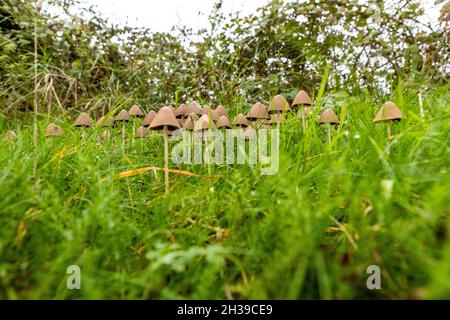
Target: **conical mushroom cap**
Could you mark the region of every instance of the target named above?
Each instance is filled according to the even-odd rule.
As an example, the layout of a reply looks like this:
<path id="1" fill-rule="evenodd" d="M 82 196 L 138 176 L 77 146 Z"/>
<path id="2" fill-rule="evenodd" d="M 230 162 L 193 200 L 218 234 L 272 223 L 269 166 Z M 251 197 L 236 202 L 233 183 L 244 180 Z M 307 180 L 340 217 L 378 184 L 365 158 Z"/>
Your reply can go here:
<path id="1" fill-rule="evenodd" d="M 373 121 L 374 122 L 390 121 L 401 120 L 402 118 L 402 114 L 399 108 L 393 102 L 389 101 L 388 101 L 380 108 Z"/>
<path id="2" fill-rule="evenodd" d="M 93 121 L 87 113 L 81 113 L 76 119 L 74 125 L 76 127 L 92 127 L 93 125 Z"/>
<path id="3" fill-rule="evenodd" d="M 46 136 L 60 136 L 63 134 L 63 130 L 57 125 L 53 123 L 50 123 L 47 127 L 45 131 Z"/>
<path id="4" fill-rule="evenodd" d="M 339 119 L 335 113 L 331 108 L 327 108 L 321 115 L 319 119 L 319 123 L 322 124 L 338 124 L 340 123 Z"/>
<path id="5" fill-rule="evenodd" d="M 202 115 L 201 110 L 201 106 L 196 101 L 192 101 L 192 102 L 188 104 L 186 113 L 189 114 L 194 113 L 198 115 Z"/>
<path id="6" fill-rule="evenodd" d="M 116 115 L 115 121 L 118 122 L 128 122 L 130 117 L 128 112 L 125 110 L 121 110 L 117 116 Z"/>
<path id="7" fill-rule="evenodd" d="M 232 127 L 230 120 L 226 117 L 228 116 L 222 115 L 218 120 L 217 124 L 217 128 L 227 128 L 231 129 Z"/>
<path id="8" fill-rule="evenodd" d="M 133 105 L 128 112 L 129 116 L 135 117 L 139 117 L 141 118 L 145 117 L 145 115 L 142 111 L 141 108 L 137 105 Z"/>
<path id="9" fill-rule="evenodd" d="M 195 123 L 195 131 L 206 130 L 215 128 L 214 122 L 210 120 L 209 116 L 205 114 L 206 115 L 202 115 Z"/>
<path id="10" fill-rule="evenodd" d="M 210 114 L 213 121 L 219 121 L 217 120 L 221 117 L 217 114 L 216 110 L 210 110 L 208 114 L 209 116 Z"/>
<path id="11" fill-rule="evenodd" d="M 176 117 L 179 118 L 185 117 L 187 110 L 187 106 L 184 104 L 180 104 L 178 108 L 176 109 L 175 114 Z"/>
<path id="12" fill-rule="evenodd" d="M 153 110 L 151 110 L 146 116 L 143 121 L 142 124 L 142 126 L 146 127 L 150 126 L 151 123 L 156 115 L 156 112 Z"/>
<path id="13" fill-rule="evenodd" d="M 149 127 L 150 129 L 155 130 L 163 130 L 165 126 L 166 126 L 168 130 L 172 130 L 179 129 L 180 127 L 175 116 L 174 112 L 168 107 L 162 107 L 158 112 L 151 123 Z"/>
<path id="14" fill-rule="evenodd" d="M 269 118 L 269 115 L 266 107 L 260 103 L 258 102 L 254 104 L 250 110 L 249 114 L 247 115 L 247 119 L 251 121 L 255 121 L 259 119 L 265 119 Z"/>
<path id="15" fill-rule="evenodd" d="M 140 126 L 142 127 L 139 127 L 136 131 L 134 135 L 135 138 L 144 138 L 148 136 L 149 134 L 148 129 L 146 127 Z"/>
<path id="16" fill-rule="evenodd" d="M 247 127 L 244 131 L 243 135 L 244 139 L 248 140 L 252 139 L 256 137 L 256 133 L 255 129 L 251 128 L 252 127 Z"/>
<path id="17" fill-rule="evenodd" d="M 101 116 L 97 121 L 96 124 L 97 127 L 101 126 L 106 127 L 112 127 L 114 124 L 114 118 L 112 117 Z"/>
<path id="18" fill-rule="evenodd" d="M 207 114 L 211 111 L 211 107 L 209 106 L 203 106 L 205 107 L 201 108 L 201 111 L 202 115 Z"/>
<path id="19" fill-rule="evenodd" d="M 270 120 L 269 119 L 269 124 L 281 124 L 283 120 L 283 118 L 282 114 L 278 113 L 276 114 L 272 114 Z"/>
<path id="20" fill-rule="evenodd" d="M 177 119 L 177 121 L 181 129 L 183 127 L 185 120 L 183 119 Z"/>
<path id="21" fill-rule="evenodd" d="M 226 111 L 225 107 L 224 107 L 221 105 L 219 105 L 215 110 L 219 117 L 224 116 L 228 117 L 227 111 Z"/>
<path id="22" fill-rule="evenodd" d="M 275 113 L 282 112 L 291 111 L 290 105 L 289 104 L 285 98 L 281 95 L 276 95 L 272 100 L 269 105 L 268 109 L 269 113 L 272 113 L 277 112 Z"/>
<path id="23" fill-rule="evenodd" d="M 199 116 L 197 114 L 193 113 L 192 113 L 188 115 L 188 118 L 192 118 L 190 119 L 194 122 L 198 120 L 199 118 Z"/>
<path id="24" fill-rule="evenodd" d="M 240 114 L 235 118 L 234 122 L 236 126 L 241 127 L 248 127 L 248 122 L 244 115 Z"/>
<path id="25" fill-rule="evenodd" d="M 311 105 L 311 99 L 309 95 L 304 91 L 302 90 L 300 90 L 295 97 L 293 102 L 292 105 L 292 106 L 303 105 Z"/>
<path id="26" fill-rule="evenodd" d="M 194 128 L 194 126 L 195 120 L 194 120 L 190 117 L 188 117 L 185 121 L 183 127 L 184 129 L 189 130 L 193 130 Z"/>

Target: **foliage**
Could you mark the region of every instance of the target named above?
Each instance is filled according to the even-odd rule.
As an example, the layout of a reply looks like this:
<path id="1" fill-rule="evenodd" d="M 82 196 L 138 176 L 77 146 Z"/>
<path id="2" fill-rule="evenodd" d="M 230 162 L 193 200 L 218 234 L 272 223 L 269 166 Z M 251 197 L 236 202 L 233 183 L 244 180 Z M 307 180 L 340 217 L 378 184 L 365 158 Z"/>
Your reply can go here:
<path id="1" fill-rule="evenodd" d="M 376 97 L 366 93 L 342 99 L 343 105 L 334 109 L 346 125 L 336 127 L 329 145 L 325 128 L 311 121 L 303 134 L 301 122 L 291 114 L 281 128 L 280 172 L 272 176 L 261 176 L 257 167 L 242 165 L 170 165 L 202 175 L 223 175 L 221 180 L 204 180 L 194 177 L 171 175 L 171 192 L 167 198 L 163 196 L 164 182 L 163 174 L 150 172 L 122 179 L 113 178 L 117 173 L 146 166 L 163 166 L 162 137 L 156 133 L 143 140 L 131 139 L 132 123 L 127 126 L 127 139 L 122 149 L 121 127 L 111 129 L 111 140 L 99 143 L 102 128 L 86 130 L 86 140 L 80 140 L 81 131 L 72 129 L 72 123 L 53 117 L 40 122 L 41 134 L 50 120 L 64 127 L 64 136 L 55 139 L 41 137 L 38 150 L 34 151 L 31 127 L 17 123 L 18 140 L 0 143 L 0 223 L 0 298 L 90 298 L 159 298 L 289 298 L 333 298 L 337 299 L 364 298 L 404 299 L 409 298 L 448 298 L 450 294 L 449 181 L 449 109 L 448 84 L 424 99 L 426 118 L 420 118 L 417 97 L 398 89 L 392 97 L 407 119 L 393 125 L 393 140 L 387 141 L 385 124 L 371 124 L 377 109 Z M 366 268 L 374 263 L 382 268 L 382 290 L 371 291 L 366 288 Z M 74 264 L 81 267 L 81 289 L 72 291 L 66 289 L 66 267 Z M 32 175 L 35 155 L 38 159 L 36 175 Z M 5 132 L 6 123 L 0 120 L 0 131 Z M 239 111 L 245 106 L 240 104 L 231 109 Z"/>
<path id="2" fill-rule="evenodd" d="M 302 88 L 312 92 L 316 91 L 325 65 L 332 68 L 327 90 L 346 88 L 354 92 L 363 89 L 385 89 L 403 79 L 407 87 L 448 82 L 449 62 L 447 23 L 444 19 L 440 25 L 422 25 L 419 21 L 423 11 L 418 0 L 398 0 L 387 3 L 373 0 L 362 3 L 351 0 L 330 1 L 320 0 L 293 2 L 272 1 L 249 16 L 224 16 L 219 1 L 209 16 L 210 28 L 196 31 L 180 26 L 172 33 L 153 33 L 147 30 L 112 25 L 91 8 L 84 9 L 76 16 L 71 9 L 77 2 L 73 0 L 51 1 L 52 6 L 65 14 L 55 17 L 45 12 L 35 15 L 30 1 L 18 0 L 5 0 L 0 7 L 0 46 L 0 106 L 4 114 L 31 110 L 33 81 L 33 28 L 35 18 L 38 24 L 39 63 L 38 88 L 40 111 L 82 109 L 88 108 L 101 114 L 116 104 L 131 99 L 144 105 L 159 107 L 163 104 L 174 104 L 191 99 L 217 104 L 243 100 L 252 101 L 266 94 L 291 93 L 292 88 Z"/>

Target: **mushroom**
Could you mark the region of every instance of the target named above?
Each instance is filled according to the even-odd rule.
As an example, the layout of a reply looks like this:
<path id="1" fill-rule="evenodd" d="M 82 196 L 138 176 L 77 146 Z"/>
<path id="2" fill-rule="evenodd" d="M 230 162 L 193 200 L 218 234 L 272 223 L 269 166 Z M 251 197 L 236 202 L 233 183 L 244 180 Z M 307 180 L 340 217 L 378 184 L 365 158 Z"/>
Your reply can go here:
<path id="1" fill-rule="evenodd" d="M 134 136 L 136 138 L 144 138 L 148 136 L 149 134 L 147 127 L 142 126 L 140 127 L 135 131 Z"/>
<path id="2" fill-rule="evenodd" d="M 230 121 L 227 116 L 223 115 L 218 119 L 217 123 L 217 127 L 218 129 L 225 128 L 231 129 L 232 127 L 232 125 Z"/>
<path id="3" fill-rule="evenodd" d="M 205 106 L 202 108 L 201 107 L 201 111 L 202 115 L 207 114 L 209 114 L 210 110 L 211 112 L 211 107 L 207 105 Z"/>
<path id="4" fill-rule="evenodd" d="M 270 121 L 269 119 L 268 124 L 273 125 L 273 124 L 277 124 L 278 125 L 282 123 L 283 119 L 283 118 L 282 114 L 276 113 L 278 114 L 272 114 L 270 117 Z"/>
<path id="5" fill-rule="evenodd" d="M 255 121 L 256 123 L 256 127 L 259 127 L 260 123 L 269 118 L 269 115 L 266 107 L 260 103 L 258 102 L 254 104 L 250 110 L 250 111 L 246 117 L 249 121 Z"/>
<path id="6" fill-rule="evenodd" d="M 269 113 L 280 113 L 284 112 L 291 111 L 290 105 L 289 104 L 285 98 L 281 95 L 276 95 L 272 100 L 269 105 L 268 110 Z"/>
<path id="7" fill-rule="evenodd" d="M 132 132 L 135 132 L 136 123 L 135 119 L 138 118 L 144 118 L 145 116 L 141 109 L 138 105 L 134 105 L 129 109 L 128 113 L 132 121 L 133 126 Z M 134 144 L 134 136 L 133 134 L 132 144 Z"/>
<path id="8" fill-rule="evenodd" d="M 128 122 L 130 120 L 130 116 L 128 112 L 125 110 L 121 110 L 118 114 L 115 119 L 116 122 Z"/>
<path id="9" fill-rule="evenodd" d="M 311 99 L 309 95 L 303 90 L 300 90 L 295 97 L 293 101 L 292 106 L 293 108 L 299 106 L 310 106 L 311 104 Z"/>
<path id="10" fill-rule="evenodd" d="M 169 154 L 168 145 L 168 130 L 175 130 L 180 128 L 174 113 L 169 107 L 163 107 L 157 113 L 149 127 L 152 130 L 162 130 L 164 139 L 164 153 L 165 165 L 164 169 L 165 173 L 165 195 L 168 195 L 169 191 L 169 182 L 168 159 Z"/>
<path id="11" fill-rule="evenodd" d="M 87 113 L 81 113 L 76 119 L 74 125 L 75 127 L 82 128 L 91 127 L 94 125 L 93 121 Z M 85 138 L 84 131 L 82 131 L 82 133 L 81 138 L 84 139 Z"/>
<path id="12" fill-rule="evenodd" d="M 138 105 L 133 105 L 129 110 L 128 112 L 129 116 L 133 117 L 144 118 L 145 116 L 141 109 Z"/>
<path id="13" fill-rule="evenodd" d="M 147 127 L 150 126 L 151 123 L 156 115 L 156 112 L 153 110 L 151 110 L 146 116 L 143 121 L 142 124 L 143 127 Z"/>
<path id="14" fill-rule="evenodd" d="M 192 102 L 188 104 L 186 112 L 186 114 L 189 114 L 194 113 L 198 115 L 202 115 L 201 108 L 201 106 L 196 101 L 192 101 Z"/>
<path id="15" fill-rule="evenodd" d="M 112 117 L 102 116 L 97 120 L 96 125 L 98 128 L 99 126 L 106 127 L 112 127 L 114 124 L 114 118 Z"/>
<path id="16" fill-rule="evenodd" d="M 125 110 L 121 110 L 118 114 L 115 119 L 116 124 L 117 123 L 121 122 L 122 124 L 122 138 L 123 150 L 125 147 L 125 142 L 124 144 L 125 138 L 125 123 L 130 121 L 130 117 L 129 113 Z"/>
<path id="17" fill-rule="evenodd" d="M 60 136 L 64 133 L 63 132 L 62 128 L 55 124 L 54 123 L 50 123 L 47 127 L 45 131 L 46 136 L 55 137 Z"/>
<path id="18" fill-rule="evenodd" d="M 321 115 L 319 119 L 319 123 L 322 125 L 326 125 L 327 127 L 328 139 L 328 143 L 330 143 L 331 139 L 331 125 L 336 125 L 340 123 L 339 119 L 335 113 L 331 108 L 326 108 L 324 112 Z"/>
<path id="19" fill-rule="evenodd" d="M 226 110 L 224 106 L 220 105 L 215 109 L 215 110 L 217 114 L 219 117 L 224 116 L 228 117 L 227 111 Z"/>
<path id="20" fill-rule="evenodd" d="M 396 104 L 390 101 L 388 101 L 380 108 L 373 121 L 375 123 L 386 122 L 388 126 L 387 127 L 387 133 L 389 140 L 391 137 L 391 123 L 395 121 L 399 121 L 403 118 L 402 114 L 400 110 L 396 105 Z"/>
<path id="21" fill-rule="evenodd" d="M 183 118 L 186 116 L 187 108 L 188 107 L 184 104 L 180 104 L 178 108 L 176 109 L 175 114 L 176 118 L 182 119 Z"/>
<path id="22" fill-rule="evenodd" d="M 183 124 L 183 129 L 188 130 L 194 130 L 195 124 L 195 123 L 198 119 L 198 116 L 194 113 L 190 113 L 192 114 L 188 115 Z"/>
<path id="23" fill-rule="evenodd" d="M 248 122 L 246 118 L 243 114 L 239 114 L 235 119 L 234 122 L 237 127 L 241 127 L 242 128 L 247 127 L 249 126 Z"/>
<path id="24" fill-rule="evenodd" d="M 304 130 L 305 131 L 307 126 L 307 122 L 306 121 L 312 113 L 312 109 L 311 104 L 312 104 L 310 96 L 303 90 L 300 90 L 295 97 L 292 104 L 292 108 L 296 107 L 297 108 L 299 109 L 297 115 L 298 118 L 302 120 L 303 131 Z"/>

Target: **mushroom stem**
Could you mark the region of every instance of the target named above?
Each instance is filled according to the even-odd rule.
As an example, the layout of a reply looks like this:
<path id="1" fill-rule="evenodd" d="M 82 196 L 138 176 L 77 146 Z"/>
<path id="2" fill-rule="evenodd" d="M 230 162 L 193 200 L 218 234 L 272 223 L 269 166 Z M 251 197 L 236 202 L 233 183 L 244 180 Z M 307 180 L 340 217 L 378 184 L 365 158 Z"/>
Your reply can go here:
<path id="1" fill-rule="evenodd" d="M 165 183 L 165 195 L 167 196 L 169 192 L 169 180 L 168 161 L 168 137 L 167 126 L 164 126 L 163 132 L 164 142 L 164 163 Z"/>
<path id="2" fill-rule="evenodd" d="M 328 140 L 328 144 L 332 143 L 331 142 L 331 128 L 330 124 L 327 124 L 327 130 Z"/>
<path id="3" fill-rule="evenodd" d="M 124 153 L 125 151 L 125 121 L 122 121 L 122 147 Z"/>
<path id="4" fill-rule="evenodd" d="M 422 118 L 426 115 L 424 113 L 423 102 L 423 98 L 421 93 L 418 94 L 419 104 L 420 115 Z"/>
<path id="5" fill-rule="evenodd" d="M 389 141 L 391 138 L 391 121 L 388 121 L 387 124 L 387 135 Z"/>

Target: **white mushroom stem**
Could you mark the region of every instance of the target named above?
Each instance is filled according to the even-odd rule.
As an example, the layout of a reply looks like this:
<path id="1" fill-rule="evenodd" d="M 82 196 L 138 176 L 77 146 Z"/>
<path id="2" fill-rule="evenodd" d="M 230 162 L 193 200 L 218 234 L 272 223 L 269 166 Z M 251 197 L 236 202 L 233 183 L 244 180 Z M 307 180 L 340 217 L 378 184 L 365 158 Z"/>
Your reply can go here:
<path id="1" fill-rule="evenodd" d="M 423 98 L 421 93 L 419 93 L 418 96 L 419 102 L 419 106 L 420 116 L 423 118 L 425 115 L 423 105 Z"/>
<path id="2" fill-rule="evenodd" d="M 168 161 L 169 152 L 168 147 L 168 137 L 167 126 L 164 126 L 163 130 L 164 144 L 164 163 L 165 183 L 165 195 L 168 195 L 169 191 L 169 180 Z"/>
<path id="3" fill-rule="evenodd" d="M 391 121 L 388 121 L 387 124 L 387 136 L 390 141 L 391 138 Z"/>
<path id="4" fill-rule="evenodd" d="M 326 125 L 327 129 L 328 139 L 328 144 L 332 143 L 331 142 L 331 125 L 329 124 Z"/>
<path id="5" fill-rule="evenodd" d="M 125 151 L 125 121 L 122 121 L 122 147 L 124 153 Z"/>

